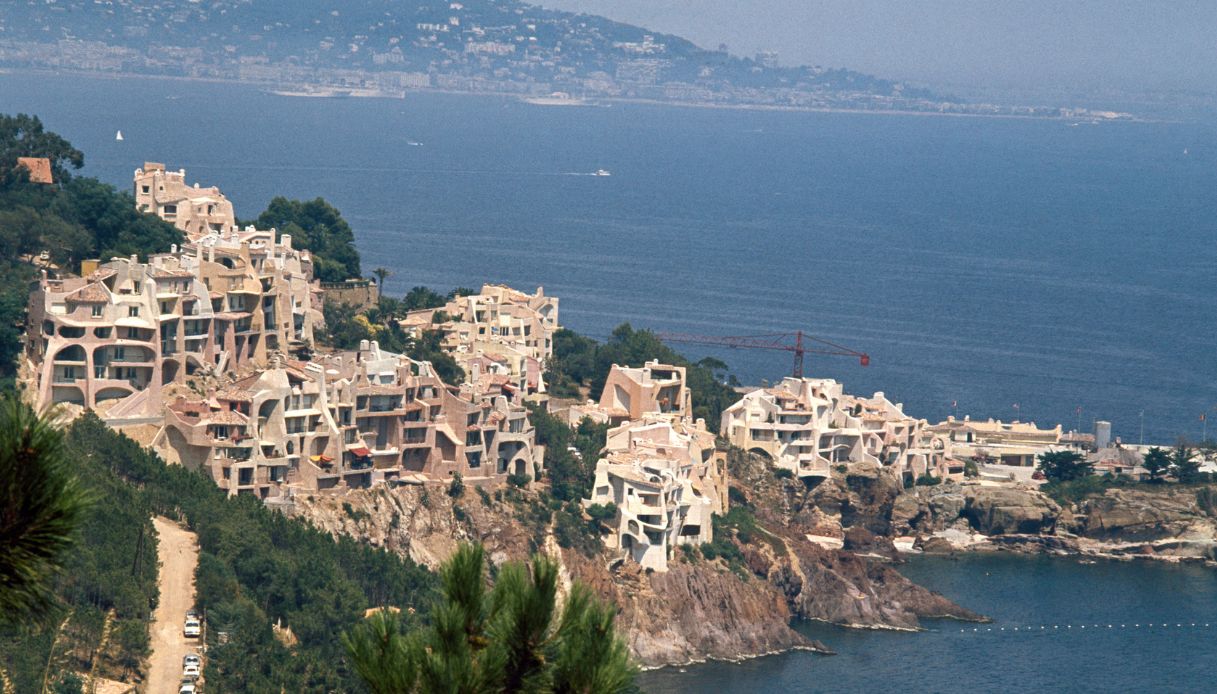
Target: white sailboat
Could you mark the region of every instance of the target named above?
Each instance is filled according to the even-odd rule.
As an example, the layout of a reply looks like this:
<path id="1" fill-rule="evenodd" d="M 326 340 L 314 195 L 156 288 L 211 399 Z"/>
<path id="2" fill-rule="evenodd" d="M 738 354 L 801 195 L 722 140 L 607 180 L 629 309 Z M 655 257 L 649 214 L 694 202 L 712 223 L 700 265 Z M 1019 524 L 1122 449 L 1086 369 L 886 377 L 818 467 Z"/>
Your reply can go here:
<path id="1" fill-rule="evenodd" d="M 120 129 L 116 133 L 115 140 L 118 141 L 123 141 L 124 139 L 123 135 Z"/>

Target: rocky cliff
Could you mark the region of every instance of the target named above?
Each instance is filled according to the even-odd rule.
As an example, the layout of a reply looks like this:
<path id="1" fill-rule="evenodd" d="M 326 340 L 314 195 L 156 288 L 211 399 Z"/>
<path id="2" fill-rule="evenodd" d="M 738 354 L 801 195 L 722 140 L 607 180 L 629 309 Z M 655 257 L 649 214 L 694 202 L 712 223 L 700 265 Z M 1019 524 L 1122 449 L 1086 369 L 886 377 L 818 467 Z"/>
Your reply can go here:
<path id="1" fill-rule="evenodd" d="M 456 498 L 441 487 L 408 487 L 297 497 L 294 512 L 333 534 L 343 533 L 402 553 L 425 565 L 436 567 L 464 540 L 482 542 L 496 565 L 541 550 L 561 560 L 566 578 L 580 580 L 620 607 L 618 622 L 637 660 L 648 667 L 710 659 L 736 659 L 791 649 L 828 650 L 790 628 L 794 618 L 813 619 L 854 627 L 916 629 L 920 617 L 982 618 L 907 580 L 887 563 L 894 552 L 890 539 L 869 529 L 886 531 L 886 523 L 875 511 L 890 508 L 899 491 L 874 470 L 859 470 L 857 475 L 837 481 L 819 506 L 809 503 L 797 483 L 777 479 L 763 464 L 745 459 L 737 467 L 747 472 L 735 493 L 738 504 L 756 517 L 756 530 L 743 540 L 728 528 L 719 537 L 739 549 L 741 560 L 707 559 L 699 551 L 677 552 L 667 573 L 648 572 L 609 554 L 594 537 L 587 543 L 557 531 L 563 511 L 548 495 L 506 489 L 491 494 L 468 488 Z M 842 516 L 856 523 L 849 550 L 825 548 L 807 538 L 815 530 L 831 532 Z M 750 489 L 750 500 L 738 489 Z"/>
<path id="2" fill-rule="evenodd" d="M 1190 486 L 1172 484 L 1113 487 L 1074 502 L 1058 503 L 1037 489 L 1025 487 L 1000 487 L 946 483 L 937 486 L 916 488 L 900 495 L 893 503 L 890 520 L 894 534 L 916 536 L 921 547 L 931 551 L 955 551 L 963 549 L 1007 549 L 1147 558 L 1217 560 L 1217 521 L 1211 499 L 1217 499 L 1217 486 Z"/>

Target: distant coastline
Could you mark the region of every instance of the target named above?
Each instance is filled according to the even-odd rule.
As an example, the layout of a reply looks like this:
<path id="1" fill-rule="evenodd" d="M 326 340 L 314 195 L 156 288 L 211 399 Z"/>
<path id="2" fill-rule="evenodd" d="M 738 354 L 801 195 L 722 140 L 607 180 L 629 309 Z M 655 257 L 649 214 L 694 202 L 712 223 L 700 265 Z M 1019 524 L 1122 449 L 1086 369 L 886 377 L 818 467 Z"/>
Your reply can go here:
<path id="1" fill-rule="evenodd" d="M 253 80 L 75 69 L 10 68 L 0 68 L 0 74 L 41 76 L 48 75 L 117 80 L 155 80 L 194 83 L 228 84 L 253 88 L 268 94 L 293 98 L 353 98 L 406 99 L 412 93 L 422 93 L 507 98 L 530 104 L 548 106 L 606 106 L 612 104 L 630 104 L 723 110 L 918 116 L 938 116 L 968 118 L 990 118 L 1016 120 L 1158 123 L 1166 120 L 1138 117 L 1127 113 L 1097 112 L 1111 115 L 1102 117 L 1071 112 L 1060 114 L 1039 114 L 941 111 L 912 109 L 869 109 L 865 108 L 786 105 L 740 102 L 724 102 L 618 96 L 573 97 L 568 100 L 544 96 L 531 96 L 512 91 L 464 90 L 436 87 L 420 87 L 398 90 L 385 90 L 374 88 L 354 88 L 323 84 L 282 84 Z"/>

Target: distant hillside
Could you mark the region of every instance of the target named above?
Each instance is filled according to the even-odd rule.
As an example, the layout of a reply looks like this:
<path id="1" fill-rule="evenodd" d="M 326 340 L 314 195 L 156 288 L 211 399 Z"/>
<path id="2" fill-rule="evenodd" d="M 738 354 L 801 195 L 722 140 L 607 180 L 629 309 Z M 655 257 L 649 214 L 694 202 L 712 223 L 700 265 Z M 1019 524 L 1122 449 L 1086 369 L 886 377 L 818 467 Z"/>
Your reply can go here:
<path id="1" fill-rule="evenodd" d="M 549 10 L 513 0 L 417 0 L 411 4 L 397 0 L 160 0 L 156 2 L 73 0 L 11 0 L 0 5 L 0 65 L 235 79 L 282 86 L 322 86 L 390 91 L 421 88 L 545 95 L 558 90 L 579 97 L 649 98 L 674 101 L 890 109 L 942 110 L 943 100 L 926 91 L 849 70 L 779 66 L 698 47 L 687 40 L 594 16 Z"/>

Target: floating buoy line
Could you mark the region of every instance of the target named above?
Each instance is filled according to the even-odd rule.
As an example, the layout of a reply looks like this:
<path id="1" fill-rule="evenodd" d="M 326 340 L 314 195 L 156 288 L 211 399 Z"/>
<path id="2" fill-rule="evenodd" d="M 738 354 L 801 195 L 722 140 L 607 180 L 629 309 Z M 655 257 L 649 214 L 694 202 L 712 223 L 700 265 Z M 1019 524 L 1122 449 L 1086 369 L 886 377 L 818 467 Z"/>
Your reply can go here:
<path id="1" fill-rule="evenodd" d="M 1153 623 L 1124 623 L 1062 624 L 1027 626 L 1022 625 L 1010 627 L 984 627 L 962 628 L 958 632 L 962 634 L 983 633 L 1031 633 L 1091 630 L 1092 631 L 1154 629 L 1210 629 L 1210 623 L 1175 622 L 1155 622 Z"/>

